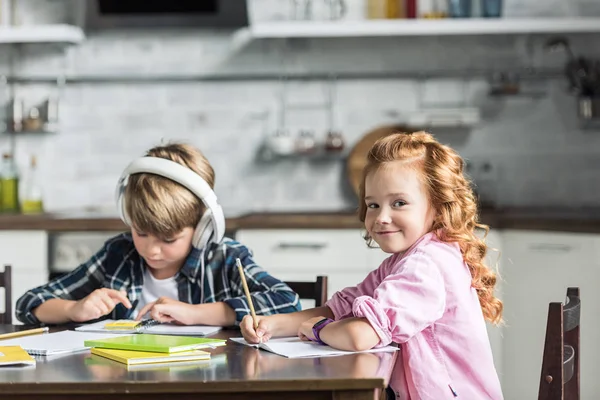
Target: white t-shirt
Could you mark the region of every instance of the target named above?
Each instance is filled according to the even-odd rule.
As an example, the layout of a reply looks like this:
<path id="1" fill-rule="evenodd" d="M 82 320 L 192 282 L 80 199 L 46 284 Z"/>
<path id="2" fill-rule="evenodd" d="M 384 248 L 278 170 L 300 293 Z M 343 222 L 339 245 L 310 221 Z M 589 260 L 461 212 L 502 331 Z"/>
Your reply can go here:
<path id="1" fill-rule="evenodd" d="M 176 280 L 177 274 L 169 278 L 163 279 L 158 279 L 153 276 L 148 267 L 144 270 L 142 291 L 140 300 L 131 318 L 136 318 L 138 313 L 145 305 L 155 301 L 161 297 L 167 297 L 175 300 L 179 300 L 178 293 L 178 289 Z"/>

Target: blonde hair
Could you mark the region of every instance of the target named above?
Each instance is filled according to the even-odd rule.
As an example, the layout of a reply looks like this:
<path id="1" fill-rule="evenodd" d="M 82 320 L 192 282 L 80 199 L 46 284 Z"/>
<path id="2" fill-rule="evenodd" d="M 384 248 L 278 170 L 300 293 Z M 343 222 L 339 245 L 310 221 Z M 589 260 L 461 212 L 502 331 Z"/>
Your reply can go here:
<path id="1" fill-rule="evenodd" d="M 134 229 L 165 239 L 173 236 L 187 227 L 195 228 L 205 210 L 205 206 L 199 198 L 184 186 L 168 178 L 149 173 L 140 173 L 131 175 L 125 189 L 124 195 L 125 207 Z M 207 182 L 211 188 L 214 188 L 215 175 L 212 167 L 200 150 L 188 144 L 178 143 L 166 144 L 149 149 L 145 156 L 162 158 L 176 162 L 192 170 Z"/>
<path id="2" fill-rule="evenodd" d="M 483 263 L 488 249 L 484 240 L 489 230 L 489 226 L 479 223 L 477 203 L 470 182 L 463 173 L 464 161 L 453 149 L 436 141 L 432 135 L 423 131 L 412 133 L 398 133 L 389 135 L 377 141 L 368 153 L 367 164 L 364 169 L 360 192 L 361 200 L 365 197 L 365 180 L 368 174 L 394 161 L 402 161 L 419 173 L 422 183 L 425 187 L 431 204 L 435 211 L 435 217 L 432 229 L 441 241 L 458 243 L 464 260 L 470 270 L 472 278 L 472 286 L 476 289 L 485 319 L 495 323 L 502 322 L 503 303 L 493 294 L 496 283 L 496 274 Z M 367 208 L 365 202 L 360 201 L 359 210 L 360 219 L 364 224 Z M 485 231 L 484 239 L 477 237 L 475 233 L 476 228 Z M 372 239 L 367 235 L 365 238 L 369 243 Z"/>

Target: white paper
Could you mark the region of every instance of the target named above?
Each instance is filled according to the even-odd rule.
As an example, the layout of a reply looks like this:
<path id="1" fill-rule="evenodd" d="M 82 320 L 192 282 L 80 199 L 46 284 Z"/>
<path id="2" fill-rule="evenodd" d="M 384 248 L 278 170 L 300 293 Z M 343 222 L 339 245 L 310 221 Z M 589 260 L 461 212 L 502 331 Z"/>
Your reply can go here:
<path id="1" fill-rule="evenodd" d="M 301 358 L 324 357 L 361 353 L 390 352 L 397 351 L 398 347 L 388 346 L 358 352 L 346 351 L 335 349 L 329 346 L 320 344 L 315 342 L 304 341 L 295 336 L 293 337 L 287 337 L 270 339 L 268 342 L 260 344 L 250 344 L 242 338 L 230 338 L 232 341 L 257 348 L 274 353 L 287 358 Z"/>
<path id="2" fill-rule="evenodd" d="M 207 336 L 218 332 L 223 328 L 216 326 L 191 325 L 189 326 L 183 325 L 165 324 L 153 325 L 141 331 L 131 330 L 109 330 L 104 328 L 104 325 L 115 320 L 103 320 L 95 323 L 85 325 L 75 328 L 76 331 L 87 332 L 96 332 L 118 334 L 132 334 L 136 333 L 157 334 L 169 335 L 188 336 Z"/>

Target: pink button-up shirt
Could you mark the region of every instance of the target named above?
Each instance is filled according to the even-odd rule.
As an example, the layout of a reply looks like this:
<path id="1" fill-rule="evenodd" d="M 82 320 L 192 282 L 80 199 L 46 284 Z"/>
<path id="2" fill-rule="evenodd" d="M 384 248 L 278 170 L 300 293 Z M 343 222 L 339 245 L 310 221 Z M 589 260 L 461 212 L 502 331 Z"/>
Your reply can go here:
<path id="1" fill-rule="evenodd" d="M 483 400 L 502 400 L 503 396 L 493 359 L 484 319 L 476 291 L 471 285 L 471 275 L 457 244 L 441 242 L 433 233 L 427 233 L 404 253 L 391 255 L 360 284 L 335 293 L 327 303 L 337 319 L 352 317 L 366 318 L 380 337 L 379 347 L 394 342 L 400 344 L 401 349 L 389 383 L 399 400 L 439 400 L 448 399 Z"/>

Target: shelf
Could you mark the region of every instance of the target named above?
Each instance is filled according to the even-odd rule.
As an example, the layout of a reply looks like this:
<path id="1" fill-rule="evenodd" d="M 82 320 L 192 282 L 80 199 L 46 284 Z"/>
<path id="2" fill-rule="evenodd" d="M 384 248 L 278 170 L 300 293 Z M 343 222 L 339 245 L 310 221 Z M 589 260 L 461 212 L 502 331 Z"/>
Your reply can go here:
<path id="1" fill-rule="evenodd" d="M 85 37 L 82 29 L 76 26 L 66 25 L 33 25 L 29 26 L 0 27 L 0 44 L 14 44 L 37 43 L 47 43 L 76 44 L 82 42 Z"/>
<path id="2" fill-rule="evenodd" d="M 600 18 L 525 18 L 503 19 L 467 18 L 469 19 L 439 19 L 387 20 L 347 21 L 283 21 L 258 23 L 237 31 L 234 36 L 234 42 L 238 45 L 242 45 L 252 40 L 278 38 L 333 38 L 358 37 L 413 36 L 459 35 L 494 35 L 517 34 L 546 34 L 600 32 Z"/>

